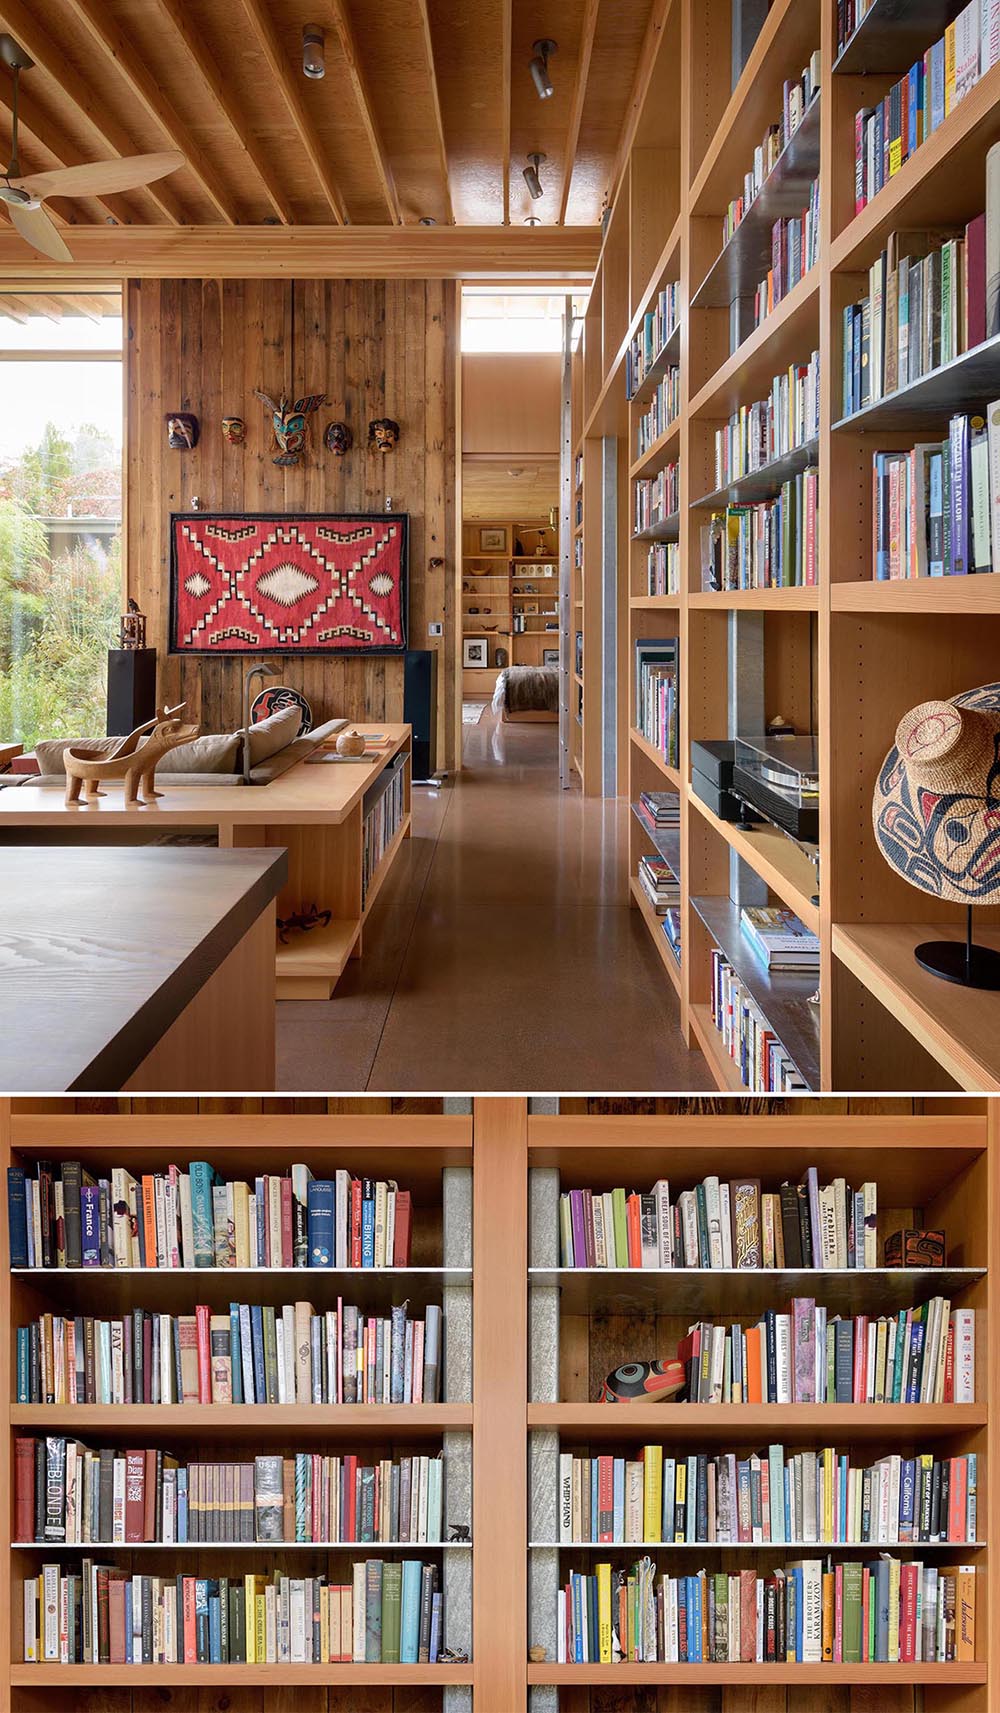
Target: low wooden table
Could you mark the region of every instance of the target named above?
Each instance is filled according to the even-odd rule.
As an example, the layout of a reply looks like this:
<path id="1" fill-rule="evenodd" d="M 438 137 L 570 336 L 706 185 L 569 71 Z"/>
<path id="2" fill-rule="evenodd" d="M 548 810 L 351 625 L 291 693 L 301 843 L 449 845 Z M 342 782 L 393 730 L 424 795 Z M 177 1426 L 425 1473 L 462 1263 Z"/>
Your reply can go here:
<path id="1" fill-rule="evenodd" d="M 271 1090 L 275 1085 L 275 1017 L 272 977 L 276 898 L 287 876 L 284 851 L 20 846 L 0 851 L 0 1087 L 6 1092 L 222 1091 Z"/>
<path id="2" fill-rule="evenodd" d="M 277 901 L 279 918 L 314 906 L 332 913 L 328 926 L 290 935 L 288 944 L 276 946 L 276 993 L 278 998 L 329 999 L 349 959 L 361 956 L 364 928 L 390 868 L 410 830 L 410 725 L 373 722 L 356 730 L 385 734 L 387 745 L 367 761 L 303 761 L 268 786 L 166 787 L 154 805 L 126 808 L 121 784 L 108 783 L 94 806 L 65 805 L 61 784 L 29 783 L 0 792 L 0 847 L 30 838 L 34 829 L 46 829 L 65 846 L 122 837 L 122 828 L 134 830 L 137 839 L 159 832 L 214 832 L 220 849 L 283 848 L 288 851 L 288 876 Z M 404 811 L 402 823 L 365 887 L 363 857 L 365 817 L 388 769 L 398 764 L 404 771 Z"/>

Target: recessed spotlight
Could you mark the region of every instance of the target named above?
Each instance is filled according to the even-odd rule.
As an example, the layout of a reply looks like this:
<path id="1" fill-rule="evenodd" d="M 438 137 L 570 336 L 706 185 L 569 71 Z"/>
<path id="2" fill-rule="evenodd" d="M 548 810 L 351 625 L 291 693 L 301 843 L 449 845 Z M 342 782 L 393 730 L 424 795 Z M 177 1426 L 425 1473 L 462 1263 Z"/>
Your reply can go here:
<path id="1" fill-rule="evenodd" d="M 303 61 L 303 72 L 306 77 L 317 80 L 325 76 L 325 34 L 323 29 L 315 24 L 308 24 L 303 27 L 302 43 Z"/>
<path id="2" fill-rule="evenodd" d="M 546 160 L 546 155 L 541 152 L 534 152 L 528 155 L 528 164 L 523 170 L 523 176 L 530 195 L 534 201 L 540 199 L 544 194 L 538 170 L 540 164 Z"/>
<path id="3" fill-rule="evenodd" d="M 418 222 L 421 226 L 428 227 L 432 227 L 436 226 L 437 222 L 435 218 L 426 216 L 420 218 Z"/>
<path id="4" fill-rule="evenodd" d="M 531 227 L 538 226 L 542 224 L 541 218 L 533 213 L 524 218 L 524 223 Z"/>
<path id="5" fill-rule="evenodd" d="M 546 100 L 554 94 L 554 88 L 549 71 L 549 56 L 557 50 L 558 45 L 553 39 L 538 39 L 533 43 L 534 56 L 530 62 L 529 68 L 539 99 Z"/>

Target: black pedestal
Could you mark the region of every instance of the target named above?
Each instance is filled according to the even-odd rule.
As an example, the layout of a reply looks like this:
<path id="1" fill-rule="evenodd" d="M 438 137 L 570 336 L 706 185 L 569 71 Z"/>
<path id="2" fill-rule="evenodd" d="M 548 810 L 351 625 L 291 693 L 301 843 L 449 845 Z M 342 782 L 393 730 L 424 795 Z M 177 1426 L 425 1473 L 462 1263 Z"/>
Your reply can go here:
<path id="1" fill-rule="evenodd" d="M 109 649 L 108 654 L 107 687 L 107 736 L 125 736 L 136 727 L 153 718 L 156 712 L 156 650 L 152 648 L 135 650 Z"/>
<path id="2" fill-rule="evenodd" d="M 1000 952 L 974 943 L 967 947 L 964 943 L 952 941 L 923 942 L 915 948 L 915 958 L 919 965 L 930 973 L 953 983 L 989 991 L 1000 991 Z"/>
<path id="3" fill-rule="evenodd" d="M 436 681 L 437 654 L 431 650 L 408 650 L 404 657 L 404 720 L 412 726 L 412 781 L 425 782 L 434 775 L 436 768 Z"/>

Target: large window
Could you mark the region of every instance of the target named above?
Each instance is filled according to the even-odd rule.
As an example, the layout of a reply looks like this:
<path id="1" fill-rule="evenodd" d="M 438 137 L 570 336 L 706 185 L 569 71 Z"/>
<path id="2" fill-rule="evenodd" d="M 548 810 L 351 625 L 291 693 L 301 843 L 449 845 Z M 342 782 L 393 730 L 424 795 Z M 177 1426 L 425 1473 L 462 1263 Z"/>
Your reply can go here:
<path id="1" fill-rule="evenodd" d="M 0 737 L 21 740 L 28 746 L 44 736 L 98 736 L 105 728 L 106 655 L 115 639 L 122 598 L 121 557 L 122 473 L 122 331 L 120 298 L 103 295 L 0 298 Z"/>

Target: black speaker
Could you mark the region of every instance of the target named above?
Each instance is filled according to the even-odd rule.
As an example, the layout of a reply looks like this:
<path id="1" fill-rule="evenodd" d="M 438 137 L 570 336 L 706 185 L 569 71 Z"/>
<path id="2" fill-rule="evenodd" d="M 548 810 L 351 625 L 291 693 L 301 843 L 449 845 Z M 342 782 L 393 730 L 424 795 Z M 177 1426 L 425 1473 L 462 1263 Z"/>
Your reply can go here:
<path id="1" fill-rule="evenodd" d="M 156 651 L 154 647 L 135 650 L 109 649 L 108 654 L 107 683 L 107 736 L 126 735 L 136 727 L 153 718 L 156 712 Z"/>
<path id="2" fill-rule="evenodd" d="M 412 780 L 425 782 L 436 772 L 436 739 L 437 653 L 431 650 L 407 650 L 404 657 L 404 721 L 412 725 Z"/>

